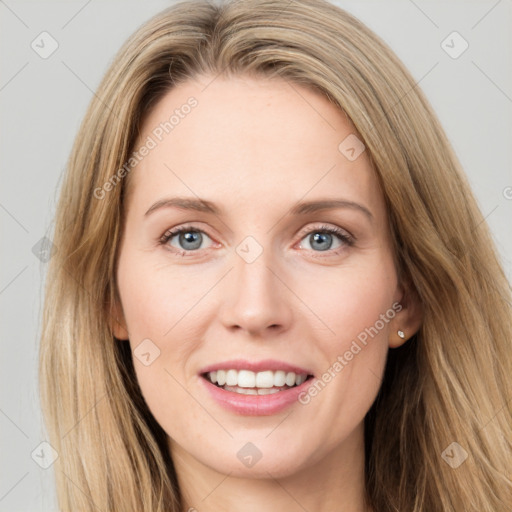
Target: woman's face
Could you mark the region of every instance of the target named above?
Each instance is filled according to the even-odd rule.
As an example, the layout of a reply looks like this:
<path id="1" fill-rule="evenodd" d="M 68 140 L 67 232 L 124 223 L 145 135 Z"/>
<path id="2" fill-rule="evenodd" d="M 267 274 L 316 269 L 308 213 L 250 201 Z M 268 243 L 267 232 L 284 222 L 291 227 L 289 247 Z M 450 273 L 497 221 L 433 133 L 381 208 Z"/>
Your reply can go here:
<path id="1" fill-rule="evenodd" d="M 397 285 L 385 204 L 366 152 L 347 118 L 321 95 L 286 81 L 240 78 L 203 77 L 181 84 L 166 94 L 145 119 L 136 148 L 141 159 L 129 176 L 131 189 L 116 276 L 123 310 L 118 309 L 121 322 L 114 331 L 118 338 L 129 338 L 138 382 L 151 412 L 168 435 L 172 452 L 215 470 L 241 476 L 285 476 L 362 448 L 363 420 L 378 392 L 389 346 L 401 343 L 396 333 L 406 310 L 400 311 L 401 290 Z M 220 388 L 204 377 L 209 370 L 222 382 L 227 377 L 231 391 Z M 286 382 L 300 385 L 282 390 Z"/>

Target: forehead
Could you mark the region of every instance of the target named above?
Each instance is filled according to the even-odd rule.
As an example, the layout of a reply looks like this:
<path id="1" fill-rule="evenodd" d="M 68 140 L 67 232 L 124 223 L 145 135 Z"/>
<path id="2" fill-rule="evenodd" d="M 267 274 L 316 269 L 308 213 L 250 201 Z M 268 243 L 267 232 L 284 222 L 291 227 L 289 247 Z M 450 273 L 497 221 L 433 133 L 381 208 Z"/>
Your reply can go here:
<path id="1" fill-rule="evenodd" d="M 365 150 L 353 161 L 343 151 L 346 140 L 354 141 L 356 130 L 346 115 L 319 92 L 281 79 L 199 77 L 181 84 L 170 90 L 154 107 L 143 123 L 135 150 L 145 145 L 151 148 L 129 176 L 136 202 L 145 204 L 166 194 L 196 196 L 233 204 L 258 207 L 265 198 L 295 201 L 321 195 L 343 195 L 379 206 L 381 200 L 376 178 Z"/>

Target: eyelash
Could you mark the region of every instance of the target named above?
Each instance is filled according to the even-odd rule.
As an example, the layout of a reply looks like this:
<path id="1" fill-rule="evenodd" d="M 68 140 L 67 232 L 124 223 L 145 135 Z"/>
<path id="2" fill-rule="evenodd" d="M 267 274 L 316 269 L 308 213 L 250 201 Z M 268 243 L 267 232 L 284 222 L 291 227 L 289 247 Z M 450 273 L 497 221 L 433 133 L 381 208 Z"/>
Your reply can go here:
<path id="1" fill-rule="evenodd" d="M 355 242 L 355 238 L 339 228 L 326 225 L 321 226 L 310 230 L 302 234 L 300 240 L 313 233 L 328 233 L 337 236 L 347 248 L 353 246 Z M 160 237 L 159 242 L 160 245 L 164 245 L 175 236 L 187 232 L 198 232 L 206 235 L 211 238 L 206 232 L 191 225 L 182 225 L 184 226 L 168 230 Z M 192 256 L 200 250 L 186 251 L 173 248 L 169 250 L 178 256 L 186 257 L 188 256 Z M 334 249 L 330 249 L 326 251 L 312 251 L 318 253 L 326 252 L 330 255 L 334 254 L 336 255 L 343 251 L 344 246 Z"/>

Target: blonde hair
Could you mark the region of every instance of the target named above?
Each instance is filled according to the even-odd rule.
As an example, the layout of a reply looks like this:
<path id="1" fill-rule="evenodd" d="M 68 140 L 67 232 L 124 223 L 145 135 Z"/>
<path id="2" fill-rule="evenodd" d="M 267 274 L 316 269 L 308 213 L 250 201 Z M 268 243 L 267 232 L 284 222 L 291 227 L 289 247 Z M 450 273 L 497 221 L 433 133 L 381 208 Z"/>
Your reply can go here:
<path id="1" fill-rule="evenodd" d="M 511 289 L 497 257 L 495 246 L 458 161 L 428 101 L 407 70 L 386 44 L 355 17 L 324 0 L 243 0 L 213 5 L 204 0 L 176 3 L 147 22 L 124 44 L 100 85 L 77 135 L 60 193 L 53 240 L 58 250 L 49 262 L 40 349 L 41 400 L 50 442 L 60 455 L 54 465 L 60 510 L 181 511 L 182 501 L 165 433 L 148 410 L 138 387 L 128 342 L 114 339 L 110 325 L 111 305 L 118 298 L 115 273 L 129 173 L 99 199 L 97 190 L 112 179 L 130 157 L 144 116 L 170 88 L 196 75 L 249 75 L 280 78 L 320 91 L 352 121 L 365 144 L 387 204 L 400 280 L 419 298 L 423 314 L 422 328 L 402 347 L 390 350 L 381 391 L 365 419 L 367 501 L 377 512 L 503 511 L 512 509 L 511 312 Z M 469 456 L 457 469 L 445 461 L 459 449 L 455 441 Z"/>

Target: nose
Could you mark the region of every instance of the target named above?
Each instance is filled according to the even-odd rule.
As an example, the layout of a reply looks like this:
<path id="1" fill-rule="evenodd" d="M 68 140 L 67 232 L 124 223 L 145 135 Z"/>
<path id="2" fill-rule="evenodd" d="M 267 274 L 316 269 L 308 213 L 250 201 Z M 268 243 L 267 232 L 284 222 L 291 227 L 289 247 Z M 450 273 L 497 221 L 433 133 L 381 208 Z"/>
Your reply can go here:
<path id="1" fill-rule="evenodd" d="M 255 261 L 248 263 L 236 254 L 234 256 L 234 269 L 230 273 L 222 293 L 224 297 L 221 308 L 220 315 L 221 322 L 230 331 L 242 330 L 250 335 L 258 337 L 267 337 L 271 334 L 285 331 L 289 328 L 292 318 L 292 305 L 293 295 L 287 286 L 287 276 L 270 256 L 270 251 L 265 250 Z"/>

